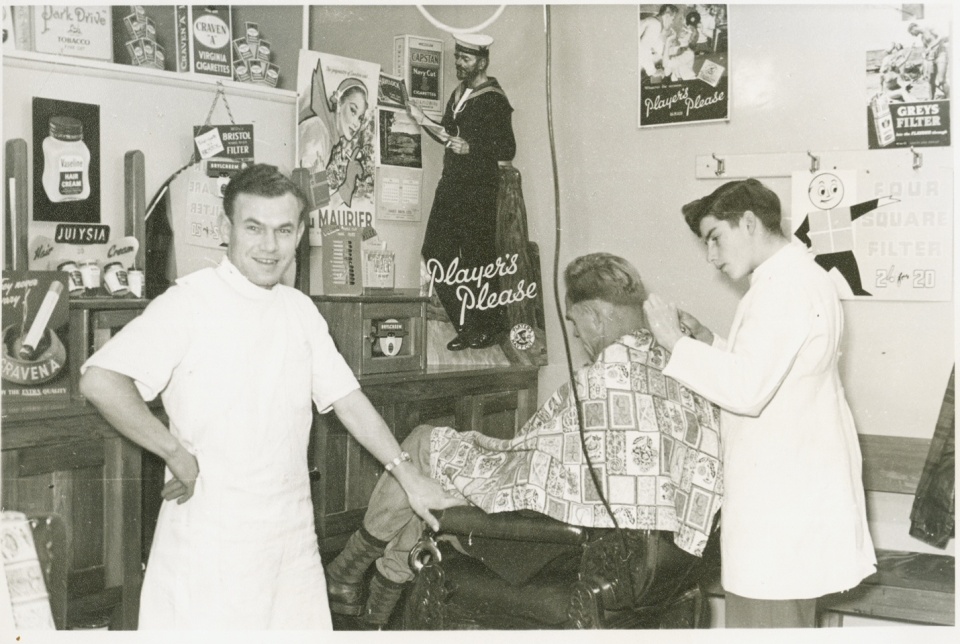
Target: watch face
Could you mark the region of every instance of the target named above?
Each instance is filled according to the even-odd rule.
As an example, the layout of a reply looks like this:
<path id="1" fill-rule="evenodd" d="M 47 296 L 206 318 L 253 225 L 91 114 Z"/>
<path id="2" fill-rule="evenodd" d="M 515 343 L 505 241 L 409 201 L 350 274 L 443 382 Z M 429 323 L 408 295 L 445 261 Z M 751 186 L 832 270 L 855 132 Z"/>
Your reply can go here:
<path id="1" fill-rule="evenodd" d="M 515 349 L 522 351 L 531 348 L 535 341 L 535 334 L 533 328 L 524 323 L 516 324 L 511 330 L 510 335 L 511 342 Z"/>

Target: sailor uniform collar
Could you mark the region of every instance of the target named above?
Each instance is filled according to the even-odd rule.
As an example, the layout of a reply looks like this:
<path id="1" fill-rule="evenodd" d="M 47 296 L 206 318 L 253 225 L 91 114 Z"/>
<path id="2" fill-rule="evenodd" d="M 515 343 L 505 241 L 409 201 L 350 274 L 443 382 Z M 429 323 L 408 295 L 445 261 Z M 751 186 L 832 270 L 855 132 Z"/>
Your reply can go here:
<path id="1" fill-rule="evenodd" d="M 464 100 L 464 102 L 471 100 L 483 94 L 491 92 L 500 94 L 506 98 L 505 92 L 503 91 L 495 77 L 489 77 L 488 80 L 481 84 L 476 88 L 472 88 L 471 92 Z M 467 88 L 463 81 L 457 87 L 454 93 L 453 99 L 455 104 L 459 102 Z"/>

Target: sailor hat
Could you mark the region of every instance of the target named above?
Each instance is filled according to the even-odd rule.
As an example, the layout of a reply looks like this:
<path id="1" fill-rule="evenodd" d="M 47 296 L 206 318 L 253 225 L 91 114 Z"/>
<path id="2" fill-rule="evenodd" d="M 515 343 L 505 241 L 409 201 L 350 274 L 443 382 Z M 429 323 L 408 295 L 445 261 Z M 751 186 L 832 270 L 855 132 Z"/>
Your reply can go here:
<path id="1" fill-rule="evenodd" d="M 489 56 L 489 46 L 493 44 L 493 38 L 483 34 L 458 34 L 454 36 L 455 42 L 455 51 L 459 51 L 465 53 L 477 56 Z"/>

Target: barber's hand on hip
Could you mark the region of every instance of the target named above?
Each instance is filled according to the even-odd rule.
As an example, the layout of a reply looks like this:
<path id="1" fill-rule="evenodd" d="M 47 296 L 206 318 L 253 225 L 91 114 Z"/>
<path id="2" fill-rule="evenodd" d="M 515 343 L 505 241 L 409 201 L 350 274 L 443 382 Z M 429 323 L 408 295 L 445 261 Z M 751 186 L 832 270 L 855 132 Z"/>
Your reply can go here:
<path id="1" fill-rule="evenodd" d="M 678 310 L 675 304 L 667 302 L 655 294 L 651 294 L 644 303 L 644 310 L 650 330 L 659 344 L 672 352 L 676 343 L 684 334 L 681 328 Z"/>
<path id="2" fill-rule="evenodd" d="M 199 465 L 195 456 L 184 448 L 182 443 L 166 462 L 174 477 L 166 483 L 161 492 L 162 497 L 166 501 L 176 500 L 179 505 L 193 497 L 196 481 L 199 473 Z"/>
<path id="3" fill-rule="evenodd" d="M 456 136 L 451 136 L 446 142 L 445 146 L 456 154 L 461 155 L 465 155 L 469 153 L 470 147 L 468 142 L 463 138 Z"/>

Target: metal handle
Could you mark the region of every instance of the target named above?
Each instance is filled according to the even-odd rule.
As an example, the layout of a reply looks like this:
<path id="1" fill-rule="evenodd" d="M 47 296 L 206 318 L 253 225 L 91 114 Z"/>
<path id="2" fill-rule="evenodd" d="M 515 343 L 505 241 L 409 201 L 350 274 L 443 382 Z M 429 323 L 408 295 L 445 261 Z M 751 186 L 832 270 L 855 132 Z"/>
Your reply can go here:
<path id="1" fill-rule="evenodd" d="M 442 561 L 442 556 L 436 542 L 431 535 L 424 535 L 411 550 L 408 557 L 408 563 L 411 569 L 417 573 L 429 563 L 438 563 Z"/>

